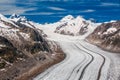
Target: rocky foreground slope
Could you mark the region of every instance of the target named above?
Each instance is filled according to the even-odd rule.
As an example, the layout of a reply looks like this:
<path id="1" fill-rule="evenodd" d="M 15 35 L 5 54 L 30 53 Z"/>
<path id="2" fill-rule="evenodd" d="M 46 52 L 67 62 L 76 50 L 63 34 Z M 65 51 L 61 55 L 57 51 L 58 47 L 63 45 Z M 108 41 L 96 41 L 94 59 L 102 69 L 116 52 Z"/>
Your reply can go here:
<path id="1" fill-rule="evenodd" d="M 43 71 L 47 68 L 56 63 L 60 61 L 64 58 L 64 56 L 60 48 L 56 44 L 56 43 L 48 41 L 45 37 L 46 36 L 43 32 L 42 30 L 36 28 L 36 27 L 33 22 L 29 21 L 24 17 L 14 14 L 9 18 L 7 18 L 0 14 L 0 80 L 27 80 L 39 73 Z"/>
<path id="2" fill-rule="evenodd" d="M 110 51 L 116 52 L 120 53 L 120 21 L 114 21 L 116 22 L 112 22 L 104 23 L 97 27 L 92 34 L 90 34 L 87 38 L 88 41 L 102 48 L 103 49 Z"/>

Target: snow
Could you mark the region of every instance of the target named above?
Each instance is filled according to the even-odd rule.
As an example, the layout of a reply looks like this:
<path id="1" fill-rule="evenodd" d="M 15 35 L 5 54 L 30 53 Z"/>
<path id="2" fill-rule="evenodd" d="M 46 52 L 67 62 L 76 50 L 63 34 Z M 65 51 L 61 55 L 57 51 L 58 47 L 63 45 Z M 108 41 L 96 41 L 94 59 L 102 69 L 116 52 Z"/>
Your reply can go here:
<path id="1" fill-rule="evenodd" d="M 21 43 L 21 41 L 19 39 L 19 35 L 18 37 L 17 32 L 20 30 L 18 29 L 10 29 L 0 28 L 0 36 L 1 36 L 14 41 L 14 40 L 18 42 L 16 43 Z"/>
<path id="2" fill-rule="evenodd" d="M 51 38 L 47 38 L 52 41 L 54 40 L 55 41 L 59 44 L 64 52 L 67 56 L 65 60 L 62 62 L 50 68 L 41 74 L 37 76 L 37 77 L 33 79 L 36 80 L 79 80 L 80 75 L 82 75 L 82 72 L 85 67 L 92 59 L 93 58 L 89 55 L 87 54 L 90 53 L 94 58 L 94 59 L 85 70 L 82 80 L 97 80 L 99 69 L 100 68 L 102 63 L 103 63 L 103 59 L 99 54 L 91 52 L 91 51 L 85 49 L 80 45 L 81 43 L 84 44 L 84 41 L 78 38 L 75 38 L 67 36 L 60 35 L 54 34 L 54 38 L 50 39 Z M 103 74 L 106 75 L 107 75 L 109 65 L 110 65 L 109 59 L 105 56 L 107 60 L 106 61 L 105 65 L 104 65 L 106 69 L 104 69 Z M 106 80 L 106 76 L 104 77 L 105 76 L 101 77 L 101 80 Z M 89 53 L 86 53 L 87 52 Z"/>
<path id="3" fill-rule="evenodd" d="M 8 21 L 9 22 L 7 18 L 1 14 L 0 15 L 0 19 L 3 20 Z"/>
<path id="4" fill-rule="evenodd" d="M 98 35 L 101 35 L 101 32 L 98 32 Z"/>
<path id="5" fill-rule="evenodd" d="M 112 33 L 117 31 L 117 29 L 112 27 L 113 28 L 109 28 L 107 31 L 107 33 Z"/>
<path id="6" fill-rule="evenodd" d="M 2 22 L 0 20 L 0 28 L 10 28 L 10 27 L 6 25 Z"/>
<path id="7" fill-rule="evenodd" d="M 25 17 L 21 17 L 21 16 L 17 18 L 11 18 L 10 20 L 17 22 L 27 22 L 26 18 Z"/>
<path id="8" fill-rule="evenodd" d="M 9 19 L 16 22 L 17 22 L 21 19 L 19 18 L 15 18 L 13 19 Z"/>
<path id="9" fill-rule="evenodd" d="M 26 25 L 28 27 L 33 28 L 33 26 L 32 26 L 26 22 L 19 22 L 22 24 Z"/>
<path id="10" fill-rule="evenodd" d="M 69 21 L 74 19 L 75 18 L 71 15 L 68 15 L 66 16 L 59 21 L 64 22 Z"/>
<path id="11" fill-rule="evenodd" d="M 18 18 L 20 16 L 15 13 L 13 13 L 10 17 L 11 19 L 16 18 Z"/>
<path id="12" fill-rule="evenodd" d="M 108 29 L 107 30 L 107 31 L 102 34 L 111 34 L 117 31 L 117 29 L 113 27 L 112 27 Z"/>
<path id="13" fill-rule="evenodd" d="M 4 47 L 6 47 L 6 45 L 0 44 L 0 49 Z"/>
<path id="14" fill-rule="evenodd" d="M 116 20 L 112 20 L 109 22 L 116 22 Z"/>
<path id="15" fill-rule="evenodd" d="M 110 23 L 115 22 L 118 20 L 110 20 L 112 21 L 107 21 L 103 23 L 107 23 L 112 22 Z"/>
<path id="16" fill-rule="evenodd" d="M 104 51 L 97 47 L 88 43 L 89 42 L 84 41 L 85 37 L 91 33 L 92 33 L 95 28 L 92 27 L 96 25 L 97 24 L 93 24 L 88 28 L 93 28 L 93 30 L 89 29 L 89 33 L 88 33 L 85 35 L 79 36 L 75 36 L 63 35 L 56 33 L 54 33 L 55 30 L 57 25 L 61 24 L 61 22 L 57 22 L 57 23 L 41 25 L 42 24 L 36 24 L 36 27 L 43 30 L 46 35 L 47 33 L 47 39 L 50 41 L 56 42 L 61 47 L 63 51 L 66 55 L 66 58 L 61 62 L 51 67 L 44 72 L 35 77 L 34 80 L 119 80 L 118 78 L 120 74 L 120 70 L 119 66 L 120 62 L 120 58 L 116 58 L 117 55 L 118 57 L 118 53 L 116 56 L 116 54 Z M 71 30 L 74 29 L 71 25 Z M 116 30 L 112 28 L 112 31 L 114 31 Z M 70 22 L 71 23 L 72 23 L 71 19 Z M 111 31 L 111 28 L 110 30 L 107 31 Z M 112 68 L 112 72 L 111 70 Z M 114 72 L 115 70 L 115 74 Z M 76 23 L 77 25 L 77 22 Z M 69 25 L 70 27 L 70 24 Z M 113 75 L 115 76 L 112 76 Z"/>
<path id="17" fill-rule="evenodd" d="M 14 14 L 11 15 L 9 19 L 10 20 L 16 22 L 18 22 L 27 26 L 27 27 L 34 28 L 32 25 L 34 25 L 34 22 L 30 21 L 29 22 L 25 16 L 21 16 L 14 13 Z"/>
<path id="18" fill-rule="evenodd" d="M 6 22 L 10 23 L 15 26 L 18 27 L 17 25 L 16 25 L 11 21 L 7 18 L 1 14 L 0 15 L 0 20 L 2 20 Z"/>
<path id="19" fill-rule="evenodd" d="M 0 69 L 0 71 L 6 71 L 6 69 L 2 68 L 4 69 Z"/>
<path id="20" fill-rule="evenodd" d="M 26 22 L 27 20 L 25 16 L 21 16 L 14 13 L 14 14 L 11 15 L 9 19 L 16 22 Z"/>
<path id="21" fill-rule="evenodd" d="M 98 23 L 94 23 L 89 20 L 85 20 L 83 17 L 79 16 L 78 15 L 75 19 L 73 16 L 69 15 L 65 17 L 55 24 L 53 25 L 56 25 L 56 29 L 55 32 L 63 34 L 71 35 L 69 34 L 76 36 L 80 35 L 80 31 L 82 27 L 83 28 L 85 29 L 81 32 L 85 32 L 86 35 L 88 33 L 89 35 L 89 31 L 90 33 L 93 29 L 94 31 L 94 27 L 95 29 L 97 25 L 98 27 Z"/>
<path id="22" fill-rule="evenodd" d="M 30 35 L 22 32 L 18 33 L 27 41 L 31 40 L 30 39 Z"/>

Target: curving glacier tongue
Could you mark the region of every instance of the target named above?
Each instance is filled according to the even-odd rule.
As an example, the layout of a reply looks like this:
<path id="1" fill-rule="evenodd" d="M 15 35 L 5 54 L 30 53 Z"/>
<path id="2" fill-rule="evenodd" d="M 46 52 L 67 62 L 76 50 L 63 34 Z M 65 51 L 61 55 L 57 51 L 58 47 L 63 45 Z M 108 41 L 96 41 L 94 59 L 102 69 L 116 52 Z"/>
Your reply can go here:
<path id="1" fill-rule="evenodd" d="M 60 46 L 65 54 L 66 54 L 66 59 L 60 63 L 56 65 L 55 65 L 33 79 L 36 80 L 118 80 L 120 79 L 119 75 L 120 77 L 120 54 L 117 54 L 105 51 L 85 41 L 85 37 L 87 36 L 94 31 L 96 25 L 101 25 L 99 24 L 91 23 L 90 21 L 86 21 L 86 19 L 84 24 L 83 20 L 84 22 L 84 19 L 81 19 L 81 17 L 73 18 L 70 16 L 66 17 L 68 18 L 61 19 L 64 21 L 60 21 L 56 23 L 43 25 L 38 25 L 40 29 L 41 29 L 49 36 L 46 38 L 59 44 Z M 87 23 L 91 24 L 89 27 L 87 26 L 89 32 L 86 33 L 88 34 L 85 34 L 77 36 L 69 36 L 69 34 L 68 33 L 64 34 L 60 34 L 59 35 L 60 31 L 64 30 L 64 32 L 71 31 L 72 32 L 77 31 L 75 28 L 76 26 L 78 29 L 77 23 L 82 25 L 82 27 Z M 53 32 L 57 29 L 58 32 Z M 93 30 L 90 29 L 93 28 Z M 75 34 L 77 32 L 73 33 Z M 81 27 L 80 25 L 79 27 Z"/>

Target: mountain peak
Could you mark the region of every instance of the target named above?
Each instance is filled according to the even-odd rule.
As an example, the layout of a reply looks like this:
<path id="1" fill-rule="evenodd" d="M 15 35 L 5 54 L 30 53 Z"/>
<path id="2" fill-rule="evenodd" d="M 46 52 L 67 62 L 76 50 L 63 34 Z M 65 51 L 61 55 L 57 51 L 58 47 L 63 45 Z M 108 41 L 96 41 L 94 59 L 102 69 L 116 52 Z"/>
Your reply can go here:
<path id="1" fill-rule="evenodd" d="M 3 17 L 5 17 L 1 14 L 0 13 L 0 18 Z"/>
<path id="2" fill-rule="evenodd" d="M 66 17 L 62 18 L 60 24 L 58 24 L 56 29 L 55 32 L 55 33 L 59 33 L 62 34 L 75 36 L 79 35 L 83 35 L 86 34 L 86 36 L 94 30 L 94 27 L 90 27 L 93 25 L 96 26 L 93 22 L 89 22 L 91 21 L 85 19 L 81 16 L 74 17 L 71 15 L 67 15 L 69 16 L 64 16 Z"/>
<path id="3" fill-rule="evenodd" d="M 59 21 L 64 21 L 62 22 L 72 20 L 75 18 L 71 15 L 68 15 L 64 17 Z"/>
<path id="4" fill-rule="evenodd" d="M 4 15 L 0 14 L 0 19 L 3 20 L 7 20 L 7 19 Z"/>
<path id="5" fill-rule="evenodd" d="M 78 21 L 87 21 L 81 16 L 77 16 L 76 19 Z"/>
<path id="6" fill-rule="evenodd" d="M 14 13 L 14 14 L 11 15 L 10 18 L 12 21 L 19 22 L 26 22 L 27 20 L 28 19 L 24 16 L 21 16 Z"/>
<path id="7" fill-rule="evenodd" d="M 15 13 L 10 16 L 11 19 L 18 18 L 19 18 L 19 15 Z"/>

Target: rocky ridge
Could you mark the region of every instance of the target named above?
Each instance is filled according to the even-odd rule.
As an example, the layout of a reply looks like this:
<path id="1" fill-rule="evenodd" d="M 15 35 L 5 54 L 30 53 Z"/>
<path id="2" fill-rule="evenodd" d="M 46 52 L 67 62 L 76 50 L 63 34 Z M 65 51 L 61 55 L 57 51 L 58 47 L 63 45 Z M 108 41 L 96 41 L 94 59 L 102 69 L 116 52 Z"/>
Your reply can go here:
<path id="1" fill-rule="evenodd" d="M 37 74 L 43 71 L 47 68 L 56 63 L 62 60 L 63 60 L 64 56 L 59 46 L 54 42 L 49 41 L 45 38 L 46 36 L 43 32 L 43 31 L 37 28 L 32 21 L 28 21 L 25 17 L 14 14 L 9 18 L 7 18 L 1 14 L 0 15 L 0 76 L 1 80 L 26 80 L 30 79 Z M 27 76 L 24 76 L 25 75 Z"/>
<path id="2" fill-rule="evenodd" d="M 114 52 L 116 52 L 120 53 L 120 21 L 113 21 L 111 22 L 103 23 L 94 30 L 94 32 L 87 37 L 87 40 L 92 43 L 102 48 L 102 49 Z"/>

